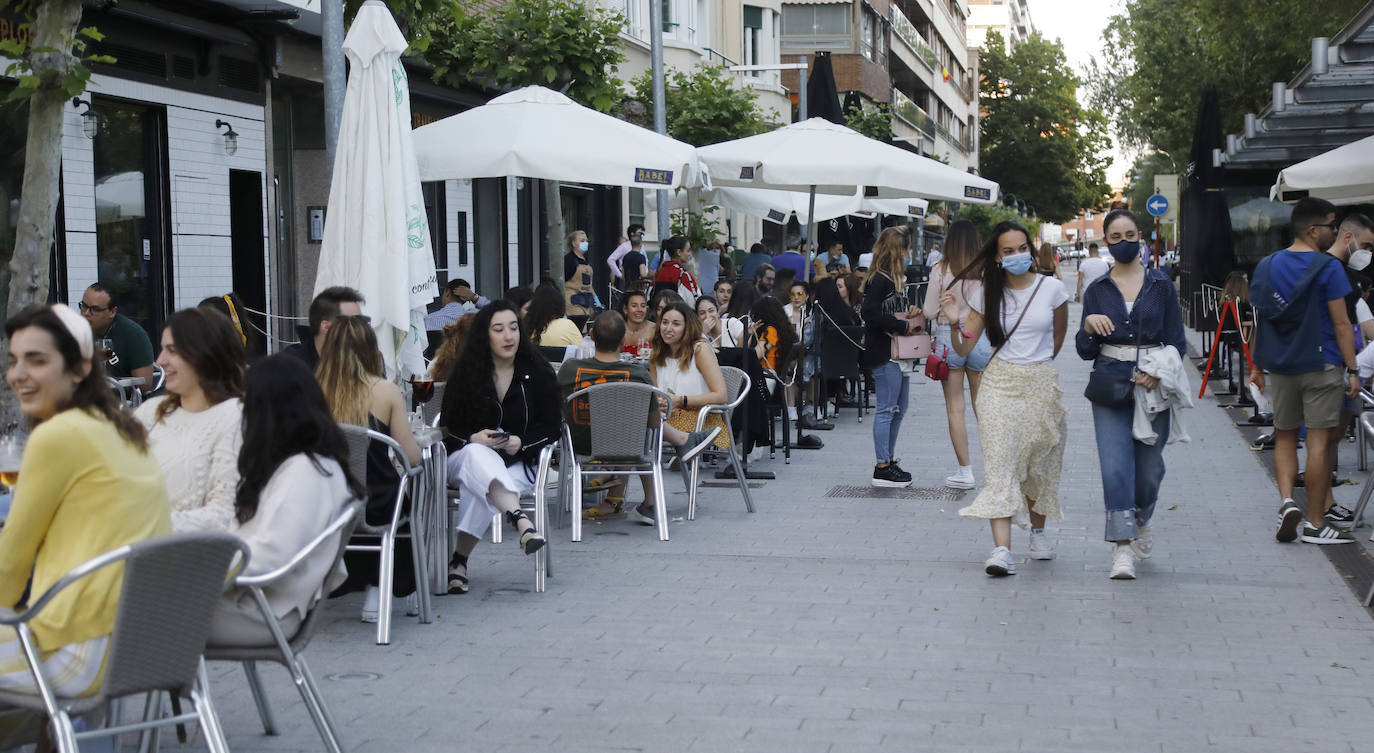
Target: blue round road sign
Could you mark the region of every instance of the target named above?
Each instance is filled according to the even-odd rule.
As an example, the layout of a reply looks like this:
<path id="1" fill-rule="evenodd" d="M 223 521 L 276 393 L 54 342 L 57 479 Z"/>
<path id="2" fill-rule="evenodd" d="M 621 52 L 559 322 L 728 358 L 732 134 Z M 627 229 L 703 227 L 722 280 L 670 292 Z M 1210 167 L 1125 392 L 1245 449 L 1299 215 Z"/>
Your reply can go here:
<path id="1" fill-rule="evenodd" d="M 1157 217 L 1164 216 L 1169 210 L 1170 204 L 1167 198 L 1161 194 L 1156 194 L 1151 196 L 1146 205 L 1147 210 L 1150 215 Z"/>

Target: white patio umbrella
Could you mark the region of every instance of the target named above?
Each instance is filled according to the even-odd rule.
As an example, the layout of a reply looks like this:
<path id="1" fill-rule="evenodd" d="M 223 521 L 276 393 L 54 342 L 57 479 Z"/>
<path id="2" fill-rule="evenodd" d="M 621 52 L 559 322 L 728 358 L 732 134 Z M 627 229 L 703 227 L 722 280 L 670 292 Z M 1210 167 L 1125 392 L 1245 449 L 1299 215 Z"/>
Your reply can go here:
<path id="1" fill-rule="evenodd" d="M 1284 201 L 1295 201 L 1303 195 L 1326 199 L 1337 205 L 1349 205 L 1374 202 L 1374 135 L 1342 146 L 1282 170 L 1271 190 L 1271 198 Z M 1307 192 L 1296 196 L 1288 196 L 1299 192 Z"/>
<path id="2" fill-rule="evenodd" d="M 415 129 L 414 142 L 423 180 L 517 176 L 558 181 L 571 181 L 652 189 L 667 189 L 697 185 L 703 182 L 698 170 L 696 152 L 692 146 L 578 104 L 562 94 L 543 87 L 529 86 L 495 98 L 486 104 Z"/>
<path id="3" fill-rule="evenodd" d="M 794 214 L 803 225 L 813 221 L 808 214 L 812 196 L 809 192 L 733 187 L 717 187 L 700 192 L 702 205 L 719 207 L 782 225 Z M 879 213 L 893 215 L 919 216 L 924 214 L 929 202 L 919 198 L 899 199 L 875 199 L 854 195 L 817 194 L 814 198 L 814 222 L 821 222 L 841 216 Z M 677 192 L 672 198 L 671 209 L 682 209 L 688 206 L 689 200 L 686 192 Z M 651 200 L 645 207 L 652 209 Z"/>
<path id="4" fill-rule="evenodd" d="M 370 316 L 388 369 L 403 377 L 424 373 L 423 350 L 427 341 L 423 321 L 426 306 L 438 293 L 429 232 L 410 127 L 410 105 L 407 76 L 398 58 L 408 44 L 382 1 L 369 0 L 359 10 L 342 46 L 351 63 L 344 103 L 318 271 L 314 288 L 315 294 L 330 286 L 345 285 L 359 290 L 367 300 L 362 309 Z"/>

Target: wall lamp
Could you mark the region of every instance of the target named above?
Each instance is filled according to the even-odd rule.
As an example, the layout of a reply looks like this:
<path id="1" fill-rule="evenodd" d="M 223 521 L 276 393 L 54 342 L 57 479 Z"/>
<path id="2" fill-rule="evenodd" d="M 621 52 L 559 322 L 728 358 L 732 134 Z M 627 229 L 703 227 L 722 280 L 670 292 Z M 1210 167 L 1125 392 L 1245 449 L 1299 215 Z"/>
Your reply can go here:
<path id="1" fill-rule="evenodd" d="M 99 132 L 100 124 L 100 115 L 91 109 L 91 104 L 89 100 L 84 100 L 78 97 L 72 99 L 72 103 L 73 107 L 86 106 L 86 111 L 82 113 L 83 123 L 83 133 L 89 139 L 94 139 Z"/>
<path id="2" fill-rule="evenodd" d="M 217 129 L 222 127 L 227 128 L 226 132 L 223 134 L 225 155 L 232 156 L 237 152 L 238 144 L 238 135 L 233 129 L 231 124 L 227 121 L 217 119 L 215 125 Z"/>

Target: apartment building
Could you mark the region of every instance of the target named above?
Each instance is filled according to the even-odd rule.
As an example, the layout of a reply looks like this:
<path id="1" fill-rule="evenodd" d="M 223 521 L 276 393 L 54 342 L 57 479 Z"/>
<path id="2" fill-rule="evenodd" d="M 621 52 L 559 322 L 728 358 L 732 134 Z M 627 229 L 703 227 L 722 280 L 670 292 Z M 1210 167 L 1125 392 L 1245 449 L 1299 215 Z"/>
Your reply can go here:
<path id="1" fill-rule="evenodd" d="M 968 45 L 971 50 L 981 49 L 984 45 L 987 34 L 992 31 L 1000 32 L 1009 53 L 1016 44 L 1027 40 L 1034 31 L 1027 0 L 969 0 L 968 35 Z"/>
<path id="2" fill-rule="evenodd" d="M 910 145 L 912 149 L 962 169 L 976 169 L 977 90 L 975 69 L 971 71 L 966 43 L 968 0 L 783 0 L 781 44 L 783 60 L 810 59 L 815 51 L 830 51 L 840 94 L 892 106 L 894 139 Z M 782 81 L 790 88 L 796 88 L 796 75 L 788 71 Z"/>

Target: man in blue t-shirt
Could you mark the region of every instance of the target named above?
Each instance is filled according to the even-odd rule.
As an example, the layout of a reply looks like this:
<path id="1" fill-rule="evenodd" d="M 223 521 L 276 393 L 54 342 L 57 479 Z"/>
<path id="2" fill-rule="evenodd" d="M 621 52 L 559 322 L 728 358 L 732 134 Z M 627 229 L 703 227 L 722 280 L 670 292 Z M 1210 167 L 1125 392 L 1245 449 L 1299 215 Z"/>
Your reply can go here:
<path id="1" fill-rule="evenodd" d="M 787 250 L 773 258 L 772 265 L 778 270 L 790 269 L 794 271 L 793 280 L 805 281 L 809 279 L 808 273 L 810 265 L 801 251 L 805 242 L 799 237 L 793 237 L 789 242 Z"/>
<path id="2" fill-rule="evenodd" d="M 1301 535 L 1302 542 L 1318 544 L 1354 543 L 1353 536 L 1330 525 L 1324 518 L 1331 463 L 1328 435 L 1337 431 L 1344 396 L 1357 396 L 1360 386 L 1354 348 L 1354 336 L 1344 299 L 1352 291 L 1339 261 L 1325 253 L 1336 240 L 1335 206 L 1324 200 L 1307 197 L 1296 204 L 1291 214 L 1292 245 L 1269 258 L 1268 279 L 1275 293 L 1290 301 L 1297 284 L 1312 264 L 1322 265 L 1309 292 L 1325 304 L 1316 308 L 1322 335 L 1322 368 L 1295 373 L 1281 364 L 1266 364 L 1274 408 L 1275 470 L 1282 499 L 1277 541 L 1289 543 Z M 1305 481 L 1308 502 L 1307 519 L 1292 498 L 1297 472 L 1297 445 L 1299 430 L 1305 423 L 1307 431 L 1307 457 Z M 1274 328 L 1262 320 L 1256 338 L 1279 336 Z M 1262 391 L 1266 383 L 1266 374 L 1256 368 L 1250 379 Z M 1306 305 L 1301 301 L 1293 301 L 1290 305 Z"/>

